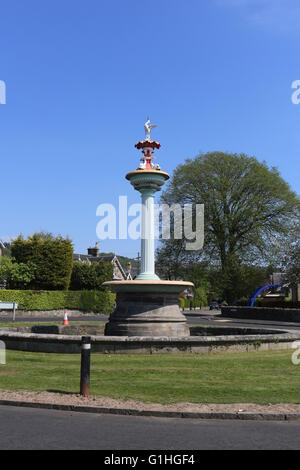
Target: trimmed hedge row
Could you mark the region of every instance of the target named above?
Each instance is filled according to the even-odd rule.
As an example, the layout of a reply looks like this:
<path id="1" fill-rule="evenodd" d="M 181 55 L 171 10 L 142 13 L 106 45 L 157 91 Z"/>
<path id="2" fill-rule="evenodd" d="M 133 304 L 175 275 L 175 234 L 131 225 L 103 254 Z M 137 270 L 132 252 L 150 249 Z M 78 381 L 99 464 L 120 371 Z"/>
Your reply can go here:
<path id="1" fill-rule="evenodd" d="M 33 310 L 40 311 L 63 310 L 63 309 L 78 310 L 85 312 L 90 312 L 108 314 L 112 312 L 115 301 L 115 295 L 107 291 L 46 291 L 0 290 L 0 302 L 18 302 L 20 310 L 30 311 Z"/>

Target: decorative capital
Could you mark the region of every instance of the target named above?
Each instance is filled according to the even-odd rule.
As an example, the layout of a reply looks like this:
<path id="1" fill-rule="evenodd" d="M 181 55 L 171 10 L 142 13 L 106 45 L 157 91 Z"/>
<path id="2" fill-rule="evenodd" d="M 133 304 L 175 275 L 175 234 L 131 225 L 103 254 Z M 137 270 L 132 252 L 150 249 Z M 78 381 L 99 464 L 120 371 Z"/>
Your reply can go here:
<path id="1" fill-rule="evenodd" d="M 159 142 L 151 140 L 151 129 L 157 126 L 150 123 L 149 117 L 145 125 L 146 139 L 142 141 L 136 142 L 135 148 L 142 151 L 143 155 L 140 161 L 138 169 L 140 171 L 161 171 L 159 164 L 154 164 L 154 153 L 156 149 L 160 149 L 161 145 Z"/>
<path id="2" fill-rule="evenodd" d="M 146 141 L 140 141 L 134 146 L 139 150 L 143 150 L 147 148 L 152 148 L 153 150 L 162 148 L 161 147 L 161 145 L 159 142 L 155 141 L 150 141 L 144 140 Z"/>

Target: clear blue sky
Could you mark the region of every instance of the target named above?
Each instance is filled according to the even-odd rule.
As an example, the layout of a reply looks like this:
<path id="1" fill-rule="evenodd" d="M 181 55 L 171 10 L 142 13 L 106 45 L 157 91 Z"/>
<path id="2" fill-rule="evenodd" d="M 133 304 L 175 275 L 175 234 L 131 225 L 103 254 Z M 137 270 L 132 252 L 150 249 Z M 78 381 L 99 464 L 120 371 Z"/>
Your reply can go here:
<path id="1" fill-rule="evenodd" d="M 143 135 L 143 124 L 148 113 L 159 126 L 154 135 L 163 144 L 157 158 L 164 170 L 171 171 L 187 157 L 193 157 L 200 151 L 219 150 L 248 153 L 277 167 L 294 190 L 300 193 L 299 164 L 300 126 L 300 107 L 291 103 L 291 83 L 300 78 L 300 4 L 299 0 L 154 0 L 148 2 L 138 0 L 12 0 L 1 3 L 0 54 L 0 78 L 7 84 L 7 104 L 0 107 L 1 201 L 0 237 L 14 236 L 21 232 L 26 236 L 40 229 L 71 236 L 77 251 L 83 252 L 96 241 L 96 207 L 103 202 L 116 202 L 118 195 L 129 195 L 132 202 L 138 202 L 139 197 L 124 178 L 126 172 L 136 167 L 140 156 L 133 146 Z M 135 256 L 139 248 L 138 242 L 105 241 L 100 249 Z"/>

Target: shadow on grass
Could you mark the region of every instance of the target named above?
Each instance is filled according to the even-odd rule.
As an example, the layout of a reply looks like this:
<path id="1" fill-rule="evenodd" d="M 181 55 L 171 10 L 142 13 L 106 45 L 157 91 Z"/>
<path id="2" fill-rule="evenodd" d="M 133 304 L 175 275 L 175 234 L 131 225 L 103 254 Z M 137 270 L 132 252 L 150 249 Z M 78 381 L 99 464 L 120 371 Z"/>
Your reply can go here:
<path id="1" fill-rule="evenodd" d="M 78 392 L 73 392 L 62 390 L 58 390 L 48 389 L 50 390 L 45 390 L 49 393 L 58 394 L 67 395 L 74 396 L 72 395 L 77 395 L 79 394 L 79 390 Z"/>

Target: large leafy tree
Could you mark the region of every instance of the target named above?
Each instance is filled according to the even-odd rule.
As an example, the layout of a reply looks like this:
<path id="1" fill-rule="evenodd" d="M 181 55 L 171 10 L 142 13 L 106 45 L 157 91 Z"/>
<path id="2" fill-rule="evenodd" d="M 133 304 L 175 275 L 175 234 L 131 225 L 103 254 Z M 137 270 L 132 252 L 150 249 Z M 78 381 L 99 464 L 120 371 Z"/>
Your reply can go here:
<path id="1" fill-rule="evenodd" d="M 165 241 L 159 252 L 159 260 L 164 256 L 164 252 L 172 254 L 173 262 L 176 255 L 179 263 L 185 262 L 189 263 L 201 260 L 205 260 L 219 268 L 224 277 L 224 295 L 230 302 L 234 298 L 238 271 L 243 263 L 268 264 L 274 252 L 274 246 L 287 236 L 292 229 L 299 221 L 299 198 L 282 178 L 277 169 L 268 167 L 266 163 L 260 163 L 256 158 L 247 156 L 243 154 L 229 154 L 217 152 L 198 155 L 194 160 L 188 160 L 174 171 L 174 175 L 162 197 L 163 202 L 171 205 L 177 203 L 182 205 L 188 203 L 205 205 L 205 242 L 204 249 L 200 252 L 185 252 L 185 242 L 176 240 Z"/>
<path id="2" fill-rule="evenodd" d="M 294 286 L 300 283 L 300 226 L 297 226 L 292 234 L 286 241 L 284 245 L 283 254 L 282 269 L 285 274 L 286 281 L 290 286 Z"/>
<path id="3" fill-rule="evenodd" d="M 300 244 L 298 241 L 298 244 L 292 247 L 292 248 L 289 253 L 287 258 L 286 273 L 286 277 L 289 283 L 292 285 L 300 284 Z"/>

